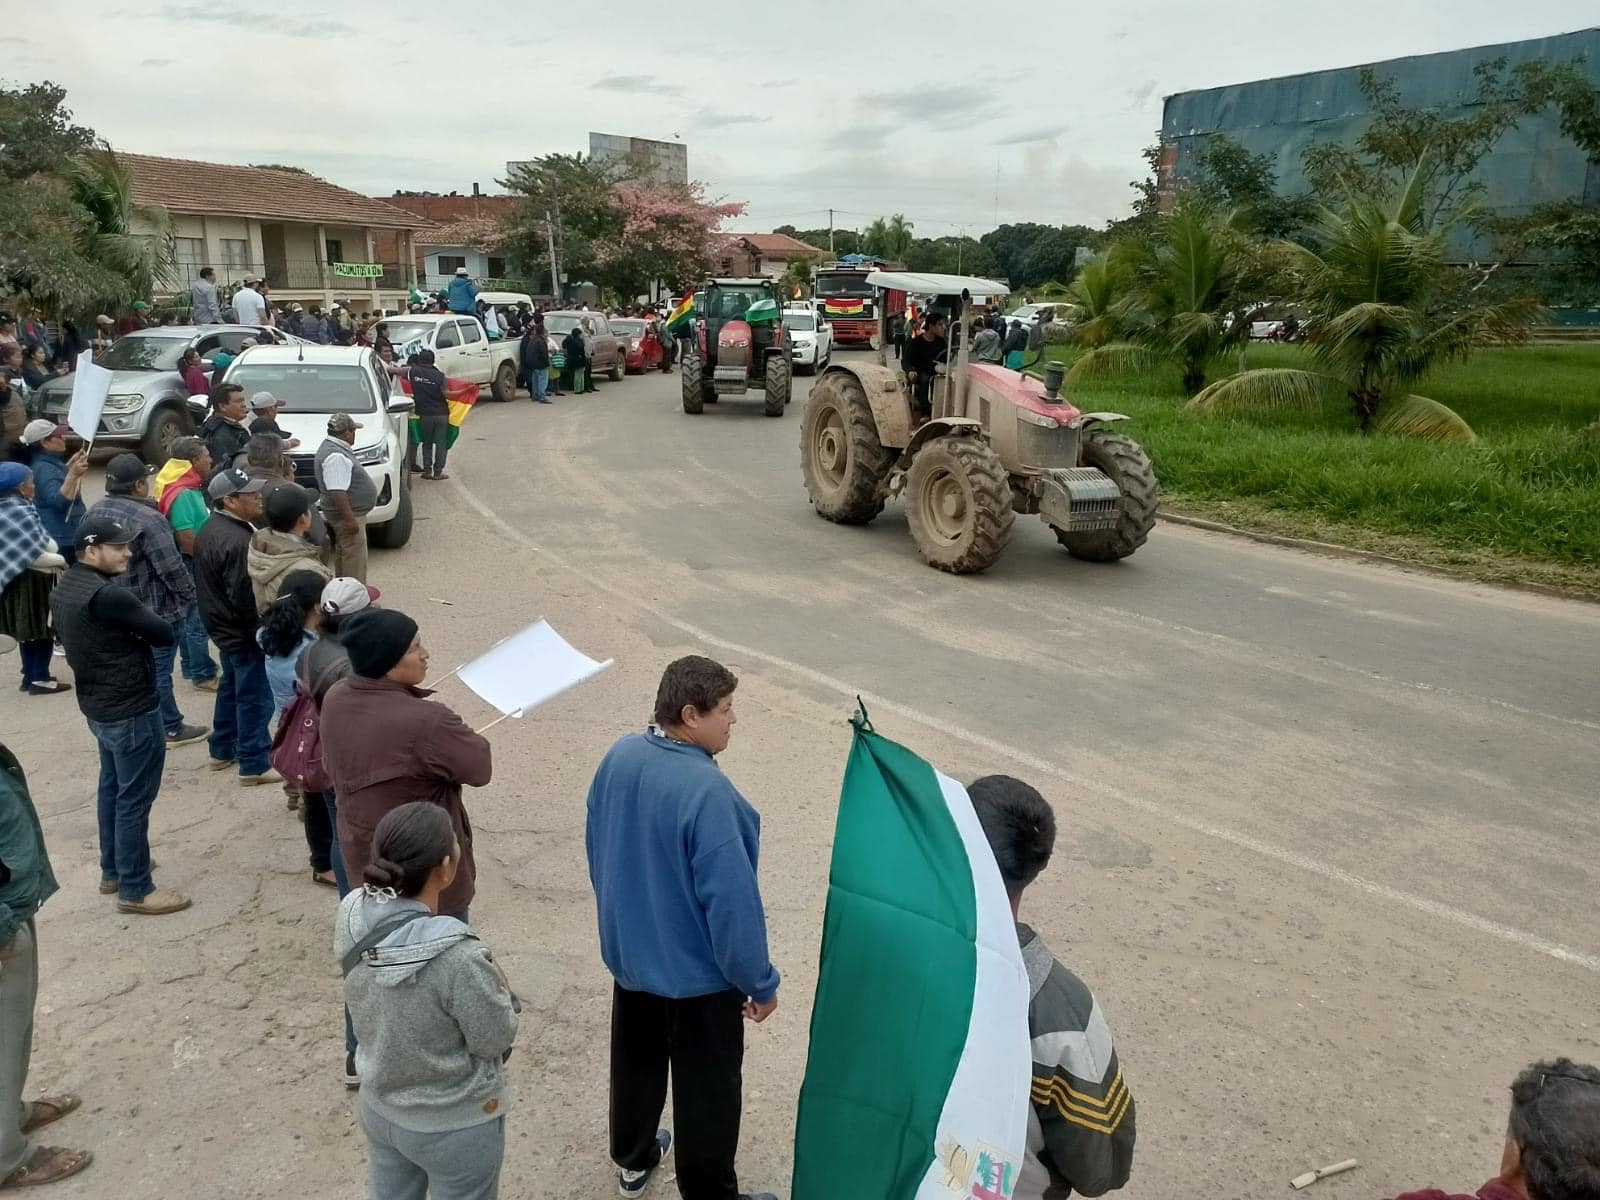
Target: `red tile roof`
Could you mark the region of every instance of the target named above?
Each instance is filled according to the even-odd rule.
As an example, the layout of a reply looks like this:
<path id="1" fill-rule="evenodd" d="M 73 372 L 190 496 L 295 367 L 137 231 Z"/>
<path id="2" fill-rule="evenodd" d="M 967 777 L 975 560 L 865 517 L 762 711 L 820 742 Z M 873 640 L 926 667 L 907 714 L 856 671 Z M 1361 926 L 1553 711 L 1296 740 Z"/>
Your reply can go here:
<path id="1" fill-rule="evenodd" d="M 804 257 L 826 257 L 827 251 L 803 242 L 789 235 L 777 234 L 736 234 L 727 235 L 747 244 L 763 258 Z"/>
<path id="2" fill-rule="evenodd" d="M 439 223 L 448 223 L 479 216 L 499 218 L 507 215 L 522 198 L 515 196 L 487 195 L 404 195 L 397 193 L 392 196 L 374 198 L 393 207 L 397 207 Z"/>
<path id="3" fill-rule="evenodd" d="M 173 212 L 402 229 L 427 229 L 432 222 L 392 205 L 337 186 L 315 176 L 267 168 L 206 162 L 118 152 L 117 157 L 132 172 L 134 200 L 139 204 L 158 205 Z"/>

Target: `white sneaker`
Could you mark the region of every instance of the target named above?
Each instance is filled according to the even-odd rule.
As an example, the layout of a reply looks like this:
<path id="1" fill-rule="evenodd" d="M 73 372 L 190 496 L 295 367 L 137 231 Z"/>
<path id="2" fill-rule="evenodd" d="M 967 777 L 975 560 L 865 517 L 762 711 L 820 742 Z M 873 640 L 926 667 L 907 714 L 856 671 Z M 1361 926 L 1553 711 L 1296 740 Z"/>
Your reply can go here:
<path id="1" fill-rule="evenodd" d="M 656 1168 L 652 1168 L 635 1171 L 619 1169 L 618 1193 L 624 1197 L 636 1197 L 643 1193 Z M 663 1161 L 670 1149 L 672 1142 L 672 1135 L 667 1129 L 658 1130 L 656 1141 Z M 660 1167 L 660 1159 L 655 1166 Z"/>

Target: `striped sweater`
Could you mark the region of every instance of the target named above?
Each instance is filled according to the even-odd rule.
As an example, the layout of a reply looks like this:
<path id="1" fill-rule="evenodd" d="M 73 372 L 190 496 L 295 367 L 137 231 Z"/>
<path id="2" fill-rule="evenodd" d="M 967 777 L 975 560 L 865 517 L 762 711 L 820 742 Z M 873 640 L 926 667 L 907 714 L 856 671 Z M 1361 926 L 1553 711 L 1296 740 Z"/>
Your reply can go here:
<path id="1" fill-rule="evenodd" d="M 1030 985 L 1029 1027 L 1033 1061 L 1027 1153 L 1013 1200 L 1061 1200 L 1074 1194 L 1097 1196 L 1124 1186 L 1129 1178 L 1135 1140 L 1135 1105 L 1120 1068 L 1111 1033 L 1098 1002 L 1084 982 L 1058 962 L 1032 929 L 1019 923 L 1017 930 Z"/>

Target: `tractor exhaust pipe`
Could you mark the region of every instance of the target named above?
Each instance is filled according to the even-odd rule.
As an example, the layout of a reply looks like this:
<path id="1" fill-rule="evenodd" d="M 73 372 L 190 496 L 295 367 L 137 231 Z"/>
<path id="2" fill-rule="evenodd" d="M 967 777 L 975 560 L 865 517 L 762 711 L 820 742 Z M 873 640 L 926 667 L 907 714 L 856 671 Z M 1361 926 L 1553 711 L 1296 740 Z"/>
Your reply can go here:
<path id="1" fill-rule="evenodd" d="M 1043 374 L 1044 398 L 1048 403 L 1057 404 L 1062 402 L 1060 391 L 1064 381 L 1065 365 L 1058 361 L 1051 361 L 1045 368 Z"/>

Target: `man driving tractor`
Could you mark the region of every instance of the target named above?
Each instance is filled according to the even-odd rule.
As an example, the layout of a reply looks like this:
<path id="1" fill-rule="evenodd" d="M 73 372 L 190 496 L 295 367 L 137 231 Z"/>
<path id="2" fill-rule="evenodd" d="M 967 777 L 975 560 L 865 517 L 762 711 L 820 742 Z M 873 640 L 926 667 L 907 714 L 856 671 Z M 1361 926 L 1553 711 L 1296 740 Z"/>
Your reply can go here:
<path id="1" fill-rule="evenodd" d="M 946 316 L 941 312 L 929 310 L 920 333 L 906 343 L 902 359 L 906 380 L 911 388 L 911 406 L 918 424 L 931 416 L 932 403 L 931 392 L 937 365 L 948 361 L 948 347 L 946 339 Z"/>

